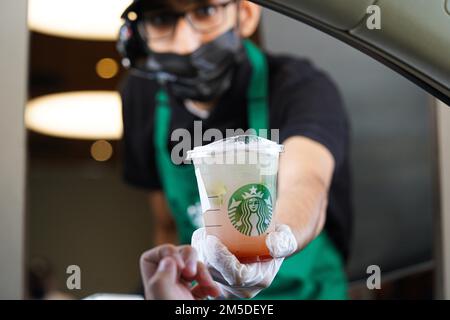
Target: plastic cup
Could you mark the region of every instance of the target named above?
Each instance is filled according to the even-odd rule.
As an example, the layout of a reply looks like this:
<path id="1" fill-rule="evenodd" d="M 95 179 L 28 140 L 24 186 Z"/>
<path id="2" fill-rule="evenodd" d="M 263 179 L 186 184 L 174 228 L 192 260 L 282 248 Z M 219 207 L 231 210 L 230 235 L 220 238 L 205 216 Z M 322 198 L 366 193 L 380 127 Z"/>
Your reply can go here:
<path id="1" fill-rule="evenodd" d="M 241 262 L 246 263 L 269 260 L 271 257 L 265 243 L 266 234 L 273 230 L 274 213 L 277 196 L 277 178 L 279 159 L 279 155 L 283 150 L 283 146 L 269 140 L 254 135 L 240 135 L 195 148 L 188 152 L 188 159 L 193 160 L 202 208 L 204 225 L 208 234 L 218 237 L 224 244 Z"/>

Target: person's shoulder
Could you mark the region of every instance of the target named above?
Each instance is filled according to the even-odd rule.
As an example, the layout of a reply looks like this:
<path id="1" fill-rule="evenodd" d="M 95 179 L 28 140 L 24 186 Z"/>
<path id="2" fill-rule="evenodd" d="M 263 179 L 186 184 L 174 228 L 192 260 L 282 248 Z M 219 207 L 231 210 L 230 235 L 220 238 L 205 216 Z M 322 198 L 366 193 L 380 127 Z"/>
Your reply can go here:
<path id="1" fill-rule="evenodd" d="M 128 129 L 132 127 L 135 127 L 136 123 L 141 123 L 142 119 L 147 119 L 152 116 L 155 107 L 154 98 L 159 86 L 155 81 L 131 74 L 127 73 L 122 79 L 119 85 L 119 89 L 118 90 L 121 98 L 122 106 L 123 123 L 128 125 L 124 126 Z"/>
<path id="2" fill-rule="evenodd" d="M 277 85 L 283 84 L 287 85 L 295 83 L 297 85 L 303 84 L 312 81 L 329 81 L 331 80 L 327 73 L 326 73 L 315 65 L 312 61 L 307 58 L 284 54 L 278 54 L 266 53 L 268 63 L 271 82 Z"/>
<path id="3" fill-rule="evenodd" d="M 157 90 L 157 85 L 155 81 L 139 76 L 135 75 L 130 72 L 127 72 L 120 81 L 119 86 L 119 92 L 121 93 L 122 97 L 126 97 L 131 95 L 135 97 L 150 92 Z"/>
<path id="4" fill-rule="evenodd" d="M 278 53 L 266 52 L 266 56 L 269 64 L 269 67 L 279 72 L 285 72 L 292 71 L 292 68 L 308 72 L 313 72 L 318 70 L 309 59 L 304 57 L 296 56 L 289 54 Z"/>

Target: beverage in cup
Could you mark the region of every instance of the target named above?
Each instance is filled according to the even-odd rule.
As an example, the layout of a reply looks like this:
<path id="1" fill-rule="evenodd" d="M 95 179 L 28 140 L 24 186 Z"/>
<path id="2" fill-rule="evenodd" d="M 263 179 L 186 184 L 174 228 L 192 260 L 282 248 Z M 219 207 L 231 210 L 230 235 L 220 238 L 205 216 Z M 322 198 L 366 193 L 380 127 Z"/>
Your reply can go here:
<path id="1" fill-rule="evenodd" d="M 283 146 L 267 139 L 252 135 L 241 135 L 225 139 L 203 146 L 197 147 L 188 152 L 188 159 L 193 161 L 198 186 L 202 209 L 204 225 L 208 234 L 216 236 L 241 262 L 247 263 L 272 259 L 265 243 L 266 235 L 275 228 L 273 223 L 277 194 L 277 179 L 279 155 L 283 150 Z"/>

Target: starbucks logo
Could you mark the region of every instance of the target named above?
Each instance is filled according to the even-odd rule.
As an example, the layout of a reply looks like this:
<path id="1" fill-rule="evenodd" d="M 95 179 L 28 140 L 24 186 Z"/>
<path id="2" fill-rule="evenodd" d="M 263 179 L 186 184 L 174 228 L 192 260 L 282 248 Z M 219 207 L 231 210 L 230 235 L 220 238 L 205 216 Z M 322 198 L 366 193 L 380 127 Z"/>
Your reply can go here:
<path id="1" fill-rule="evenodd" d="M 272 201 L 270 191 L 264 185 L 258 184 L 248 184 L 235 191 L 231 197 L 228 204 L 228 215 L 231 222 L 236 229 L 243 234 L 249 236 L 258 236 L 264 233 L 267 229 L 271 221 L 272 215 Z"/>

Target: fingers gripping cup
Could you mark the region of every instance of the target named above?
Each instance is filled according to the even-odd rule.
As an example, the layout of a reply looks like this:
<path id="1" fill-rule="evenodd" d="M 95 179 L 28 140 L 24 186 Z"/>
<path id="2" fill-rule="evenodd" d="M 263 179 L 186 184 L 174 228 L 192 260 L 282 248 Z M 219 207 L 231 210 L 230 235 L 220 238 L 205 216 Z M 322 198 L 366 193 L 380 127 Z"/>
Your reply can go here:
<path id="1" fill-rule="evenodd" d="M 207 233 L 218 237 L 241 262 L 247 263 L 272 259 L 265 243 L 266 234 L 273 230 L 274 208 L 277 196 L 277 179 L 279 155 L 283 150 L 283 146 L 269 140 L 254 135 L 242 135 L 214 142 L 205 146 L 197 147 L 188 152 L 188 159 L 193 160 L 201 202 L 204 223 Z"/>

